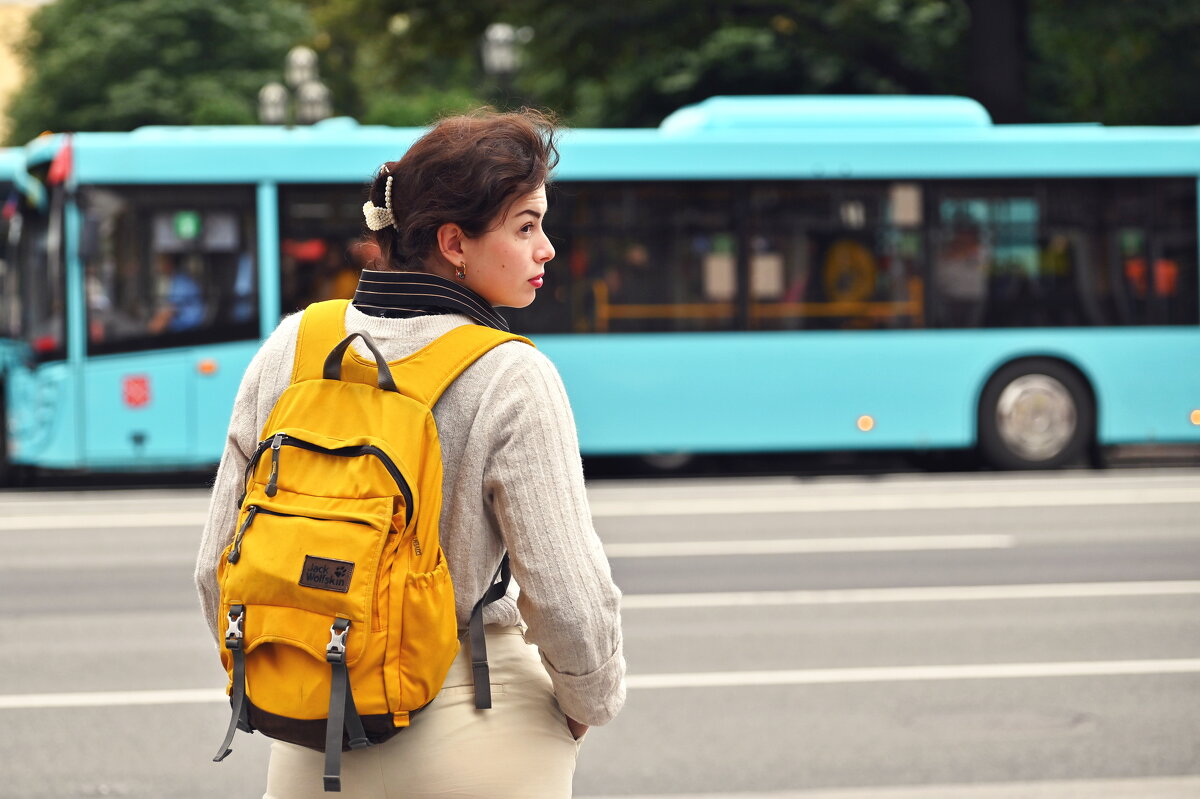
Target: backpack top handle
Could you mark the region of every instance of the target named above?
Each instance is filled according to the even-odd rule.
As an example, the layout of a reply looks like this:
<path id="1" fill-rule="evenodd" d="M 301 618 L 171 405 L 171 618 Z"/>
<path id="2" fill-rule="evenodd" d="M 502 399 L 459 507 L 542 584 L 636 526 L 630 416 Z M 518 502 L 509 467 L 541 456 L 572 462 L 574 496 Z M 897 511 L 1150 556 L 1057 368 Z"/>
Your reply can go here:
<path id="1" fill-rule="evenodd" d="M 359 331 L 350 334 L 337 344 L 326 358 L 323 370 L 323 379 L 341 380 L 342 359 L 353 340 L 357 337 L 361 337 L 375 359 L 378 369 L 378 387 L 383 390 L 400 393 L 388 363 L 367 331 Z"/>

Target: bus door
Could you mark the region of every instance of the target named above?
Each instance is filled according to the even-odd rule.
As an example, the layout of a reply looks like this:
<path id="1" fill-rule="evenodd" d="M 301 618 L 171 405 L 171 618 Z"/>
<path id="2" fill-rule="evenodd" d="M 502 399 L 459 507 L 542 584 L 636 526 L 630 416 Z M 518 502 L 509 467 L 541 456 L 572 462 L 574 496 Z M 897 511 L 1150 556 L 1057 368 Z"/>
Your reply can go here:
<path id="1" fill-rule="evenodd" d="M 79 450 L 76 436 L 72 371 L 67 361 L 66 286 L 62 241 L 64 204 L 61 194 L 49 195 L 44 188 L 43 174 L 18 174 L 19 193 L 4 207 L 8 225 L 7 254 L 0 316 L 6 348 L 2 384 L 4 427 L 0 463 L 0 472 L 7 472 L 7 464 L 69 468 L 78 465 Z"/>
<path id="2" fill-rule="evenodd" d="M 83 277 L 83 321 L 86 355 L 83 360 L 81 411 L 86 462 L 89 467 L 141 468 L 202 466 L 218 461 L 236 388 L 259 339 L 253 193 L 250 188 L 90 186 L 79 190 L 80 223 L 78 258 Z"/>

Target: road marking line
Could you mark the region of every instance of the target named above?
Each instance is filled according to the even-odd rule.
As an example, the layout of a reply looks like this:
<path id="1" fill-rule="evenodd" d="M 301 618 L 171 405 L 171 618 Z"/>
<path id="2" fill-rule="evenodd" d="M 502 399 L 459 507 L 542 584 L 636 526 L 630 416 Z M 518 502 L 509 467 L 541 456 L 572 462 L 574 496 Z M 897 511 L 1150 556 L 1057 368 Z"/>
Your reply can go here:
<path id="1" fill-rule="evenodd" d="M 831 684 L 1052 677 L 1104 676 L 1200 673 L 1200 658 L 1190 659 L 1040 663 L 1022 663 L 788 670 L 645 674 L 627 676 L 627 688 L 633 689 L 696 688 Z"/>
<path id="2" fill-rule="evenodd" d="M 806 495 L 767 497 L 720 497 L 704 496 L 687 499 L 597 500 L 591 504 L 592 517 L 680 516 L 785 513 L 936 510 L 1129 505 L 1178 504 L 1200 504 L 1200 488 L 1186 487 L 1175 488 L 1149 487 L 1138 489 L 1101 489 L 976 492 L 955 488 L 956 493 L 940 492 L 925 494 L 877 494 L 871 486 L 864 486 L 862 493 L 830 496 Z"/>
<path id="3" fill-rule="evenodd" d="M 669 499 L 594 500 L 590 506 L 594 518 L 657 516 L 732 515 L 794 513 L 937 510 L 1134 505 L 1176 504 L 1200 504 L 1200 488 L 1150 486 L 1129 489 L 1095 488 L 1037 491 L 976 491 L 956 486 L 949 490 L 930 493 L 877 494 L 875 486 L 865 485 L 858 493 L 831 495 L 807 494 L 767 497 L 723 497 L 705 496 Z M 101 513 L 68 515 L 55 514 L 12 516 L 0 520 L 0 531 L 13 530 L 173 527 L 202 526 L 207 520 L 207 511 L 132 513 L 108 516 Z"/>
<path id="4" fill-rule="evenodd" d="M 627 687 L 631 689 L 663 689 L 713 687 L 749 687 L 779 685 L 797 685 L 1014 678 L 1185 674 L 1200 673 L 1200 658 L 1194 659 L 959 665 L 685 673 L 642 674 L 627 676 Z M 174 690 L 125 691 L 0 695 L 0 710 L 226 703 L 228 698 L 222 691 L 214 689 L 182 689 Z"/>
<path id="5" fill-rule="evenodd" d="M 1192 595 L 1200 594 L 1200 581 L 1149 581 L 1139 582 L 1079 583 L 976 586 L 949 586 L 858 589 L 796 590 L 627 595 L 622 598 L 622 609 L 666 609 L 803 605 L 817 605 L 1000 600 Z"/>
<path id="6" fill-rule="evenodd" d="M 1014 547 L 1014 537 L 1009 535 L 934 535 L 930 536 L 898 536 L 748 540 L 728 539 L 708 541 L 614 543 L 605 545 L 605 551 L 610 558 L 630 558 L 751 555 L 809 553 L 891 552 L 899 551 L 985 549 L 1001 549 Z"/>
<path id="7" fill-rule="evenodd" d="M 988 783 L 861 787 L 784 791 L 740 792 L 732 793 L 650 794 L 611 796 L 581 796 L 577 799 L 1192 799 L 1200 794 L 1200 777 L 1195 776 L 1081 780 L 1056 780 Z"/>
<path id="8" fill-rule="evenodd" d="M 0 518 L 0 531 L 26 530 L 67 530 L 74 529 L 83 530 L 119 528 L 198 527 L 202 527 L 208 520 L 208 512 L 173 512 L 171 513 L 145 513 L 122 515 L 50 515 L 20 516 Z"/>
<path id="9" fill-rule="evenodd" d="M 221 691 L 213 689 L 186 689 L 176 690 L 123 691 L 37 694 L 0 695 L 0 709 L 42 709 L 189 704 L 203 704 L 227 701 L 227 696 Z"/>

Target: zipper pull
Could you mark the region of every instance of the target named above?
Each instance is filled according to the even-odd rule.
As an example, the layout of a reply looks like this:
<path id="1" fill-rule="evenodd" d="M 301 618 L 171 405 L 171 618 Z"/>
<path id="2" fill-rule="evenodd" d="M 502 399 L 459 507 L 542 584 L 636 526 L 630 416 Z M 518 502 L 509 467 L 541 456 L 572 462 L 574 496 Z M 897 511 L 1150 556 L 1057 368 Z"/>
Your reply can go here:
<path id="1" fill-rule="evenodd" d="M 240 551 L 244 535 L 258 512 L 258 506 L 250 505 L 246 518 L 238 530 L 235 536 L 233 549 L 230 552 L 227 559 L 229 563 L 233 564 L 237 562 L 240 557 Z"/>
<path id="2" fill-rule="evenodd" d="M 269 480 L 265 492 L 268 497 L 274 497 L 277 492 L 277 486 L 279 463 L 280 450 L 284 434 L 279 433 L 274 436 L 271 446 L 271 468 Z"/>

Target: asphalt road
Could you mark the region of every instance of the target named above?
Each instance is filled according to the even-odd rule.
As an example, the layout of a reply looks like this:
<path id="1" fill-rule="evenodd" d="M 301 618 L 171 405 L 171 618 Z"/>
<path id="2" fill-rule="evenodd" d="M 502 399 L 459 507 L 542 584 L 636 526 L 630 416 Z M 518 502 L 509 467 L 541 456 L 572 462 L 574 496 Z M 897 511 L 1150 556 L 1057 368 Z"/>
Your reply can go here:
<path id="1" fill-rule="evenodd" d="M 590 732 L 576 775 L 576 796 L 693 799 L 978 799 L 1062 797 L 1168 799 L 1200 795 L 1200 470 L 1179 469 L 1011 475 L 598 482 L 590 488 L 593 512 L 626 598 L 624 617 L 630 688 L 627 707 L 613 724 Z M 0 654 L 0 797 L 258 797 L 263 787 L 267 745 L 261 736 L 240 736 L 233 755 L 221 765 L 209 762 L 228 717 L 215 652 L 200 618 L 191 584 L 192 560 L 207 501 L 201 490 L 0 493 L 0 604 L 8 621 Z"/>

